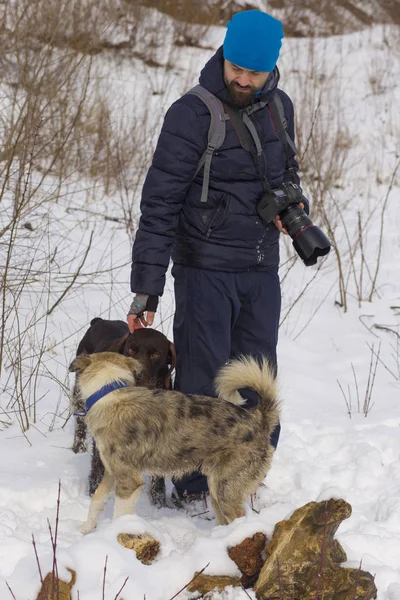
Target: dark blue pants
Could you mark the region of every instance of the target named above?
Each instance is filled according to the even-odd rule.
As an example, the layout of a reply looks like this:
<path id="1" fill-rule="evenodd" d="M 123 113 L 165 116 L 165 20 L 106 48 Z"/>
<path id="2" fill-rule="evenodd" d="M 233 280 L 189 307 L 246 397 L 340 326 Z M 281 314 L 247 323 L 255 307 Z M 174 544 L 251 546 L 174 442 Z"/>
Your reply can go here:
<path id="1" fill-rule="evenodd" d="M 176 366 L 175 389 L 183 392 L 214 396 L 213 382 L 218 369 L 230 359 L 240 354 L 249 354 L 256 357 L 267 356 L 276 369 L 276 351 L 281 303 L 280 283 L 277 271 L 230 273 L 192 268 L 174 264 L 172 271 L 175 282 L 175 297 L 174 340 L 176 351 Z M 208 490 L 206 478 L 197 472 L 174 482 L 179 494 L 200 492 Z M 271 443 L 276 447 L 279 437 L 280 425 L 271 435 Z M 257 400 L 249 393 L 247 407 L 254 406 Z"/>

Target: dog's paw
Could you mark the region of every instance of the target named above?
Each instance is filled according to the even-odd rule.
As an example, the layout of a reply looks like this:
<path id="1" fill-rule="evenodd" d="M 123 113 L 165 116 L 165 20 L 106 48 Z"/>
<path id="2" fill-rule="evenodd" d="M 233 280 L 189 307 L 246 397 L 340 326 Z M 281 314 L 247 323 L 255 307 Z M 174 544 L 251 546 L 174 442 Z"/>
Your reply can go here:
<path id="1" fill-rule="evenodd" d="M 88 522 L 86 522 L 79 527 L 79 531 L 84 535 L 85 535 L 92 532 L 95 528 L 95 525 L 92 524 Z"/>
<path id="2" fill-rule="evenodd" d="M 71 448 L 74 453 L 86 453 L 88 450 L 86 442 L 79 441 L 79 442 L 73 444 L 72 448 Z"/>
<path id="3" fill-rule="evenodd" d="M 156 506 L 158 508 L 167 507 L 166 495 L 166 491 L 165 482 L 163 477 L 154 477 L 154 475 L 151 479 L 150 489 L 149 490 L 149 494 L 150 500 L 152 505 Z"/>
<path id="4" fill-rule="evenodd" d="M 167 502 L 166 495 L 165 493 L 163 494 L 150 494 L 150 498 L 151 504 L 157 508 L 162 508 L 167 507 Z"/>

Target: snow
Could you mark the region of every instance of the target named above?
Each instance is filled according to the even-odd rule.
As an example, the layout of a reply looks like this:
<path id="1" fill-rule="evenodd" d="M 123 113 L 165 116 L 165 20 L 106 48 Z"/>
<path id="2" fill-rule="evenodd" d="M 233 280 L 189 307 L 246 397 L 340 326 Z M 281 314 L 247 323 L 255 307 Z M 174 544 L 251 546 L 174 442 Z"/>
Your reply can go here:
<path id="1" fill-rule="evenodd" d="M 54 533 L 59 480 L 61 488 L 57 549 L 59 575 L 69 580 L 68 567 L 78 572 L 72 600 L 91 600 L 101 599 L 106 559 L 105 599 L 113 600 L 127 579 L 121 595 L 125 600 L 171 598 L 205 567 L 208 574 L 239 575 L 224 549 L 261 530 L 271 537 L 275 524 L 309 501 L 343 498 L 352 505 L 352 516 L 341 524 L 336 536 L 348 555 L 346 566 L 359 566 L 375 575 L 379 600 L 400 600 L 400 294 L 399 177 L 388 199 L 384 222 L 384 236 L 377 286 L 372 302 L 367 301 L 368 277 L 360 301 L 350 275 L 347 313 L 338 304 L 338 273 L 333 251 L 318 272 L 297 262 L 283 281 L 283 306 L 279 345 L 280 393 L 283 403 L 281 439 L 270 471 L 254 502 L 255 512 L 248 504 L 245 517 L 225 527 L 216 527 L 211 509 L 205 515 L 195 516 L 171 508 L 155 509 L 143 492 L 135 514 L 111 521 L 113 500 L 109 500 L 97 531 L 84 537 L 77 529 L 85 520 L 89 503 L 86 487 L 90 456 L 72 454 L 73 421 L 65 421 L 68 411 L 68 397 L 63 385 L 69 385 L 67 368 L 79 340 L 92 317 L 123 318 L 130 299 L 128 284 L 131 241 L 120 225 L 99 218 L 99 214 L 117 215 L 118 203 L 111 197 L 103 207 L 94 195 L 86 218 L 70 208 L 81 208 L 87 200 L 84 183 L 52 210 L 51 218 L 60 220 L 69 237 L 61 231 L 49 241 L 71 265 L 85 252 L 91 229 L 95 232 L 86 273 L 91 275 L 63 302 L 46 325 L 47 349 L 42 358 L 37 423 L 23 435 L 17 422 L 0 430 L 0 598 L 10 598 L 6 580 L 18 600 L 35 600 L 40 584 L 32 540 L 33 534 L 43 575 L 53 568 L 48 520 Z M 389 29 L 378 27 L 358 33 L 315 42 L 322 64 L 332 66 L 329 76 L 343 93 L 341 121 L 350 131 L 353 144 L 348 152 L 346 170 L 338 196 L 354 243 L 358 209 L 367 215 L 376 207 L 375 216 L 368 221 L 365 252 L 370 265 L 375 265 L 380 227 L 380 212 L 398 156 L 399 139 L 400 53 L 390 52 L 384 41 Z M 139 69 L 139 61 L 115 63 L 107 58 L 100 67 L 113 81 L 112 91 L 126 110 L 124 100 L 135 88 L 138 97 L 146 92 L 148 80 Z M 192 83 L 211 50 L 181 49 L 171 85 L 162 100 L 167 105 Z M 283 86 L 296 102 L 300 79 L 294 73 L 306 71 L 301 59 L 307 52 L 308 40 L 286 40 L 282 58 Z M 152 566 L 142 565 L 133 552 L 120 546 L 116 539 L 119 532 L 148 533 L 160 541 L 161 551 Z M 172 287 L 170 279 L 158 315 L 158 325 L 171 337 Z M 384 88 L 373 94 L 370 79 L 375 65 L 385 66 Z M 213 597 L 236 600 L 248 598 L 243 589 L 233 589 Z M 206 41 L 217 47 L 223 38 L 223 29 L 212 28 Z M 372 387 L 369 379 L 371 359 L 378 361 Z M 336 228 L 341 245 L 346 237 L 340 221 Z M 370 390 L 371 405 L 366 415 L 362 406 Z M 31 296 L 25 297 L 25 317 L 29 318 Z M 38 241 L 35 232 L 27 239 L 33 249 Z M 5 392 L 0 405 L 5 410 L 9 398 Z M 158 121 L 152 129 L 155 140 L 159 126 Z M 283 260 L 287 243 L 282 241 Z M 45 215 L 37 213 L 38 224 Z M 39 340 L 42 332 L 32 330 Z M 113 277 L 106 271 L 113 265 Z"/>

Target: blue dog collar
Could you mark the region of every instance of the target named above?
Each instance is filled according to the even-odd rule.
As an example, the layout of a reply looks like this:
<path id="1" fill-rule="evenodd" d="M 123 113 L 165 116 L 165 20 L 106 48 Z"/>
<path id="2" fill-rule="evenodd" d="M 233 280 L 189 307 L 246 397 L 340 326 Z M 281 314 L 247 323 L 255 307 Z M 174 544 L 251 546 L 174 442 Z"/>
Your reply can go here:
<path id="1" fill-rule="evenodd" d="M 88 412 L 91 407 L 99 400 L 103 397 L 112 392 L 120 388 L 127 387 L 127 384 L 121 381 L 115 381 L 111 383 L 104 386 L 87 398 L 86 403 L 86 411 L 82 411 L 74 412 L 74 416 L 85 416 Z"/>
<path id="2" fill-rule="evenodd" d="M 121 381 L 115 381 L 111 383 L 104 386 L 99 390 L 87 398 L 86 403 L 86 412 L 88 412 L 91 407 L 101 398 L 115 390 L 120 388 L 127 387 L 127 384 Z"/>

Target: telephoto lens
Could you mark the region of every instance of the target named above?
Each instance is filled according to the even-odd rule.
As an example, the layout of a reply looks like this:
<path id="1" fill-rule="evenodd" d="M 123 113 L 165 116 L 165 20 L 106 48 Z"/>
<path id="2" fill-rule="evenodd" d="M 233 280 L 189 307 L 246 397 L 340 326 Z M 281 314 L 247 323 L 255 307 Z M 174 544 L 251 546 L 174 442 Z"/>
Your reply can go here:
<path id="1" fill-rule="evenodd" d="M 293 241 L 293 245 L 296 251 L 306 266 L 311 266 L 316 264 L 318 257 L 327 255 L 331 248 L 330 242 L 326 235 L 316 226 L 312 222 L 301 207 L 297 204 L 293 204 L 279 214 L 282 224 Z"/>

